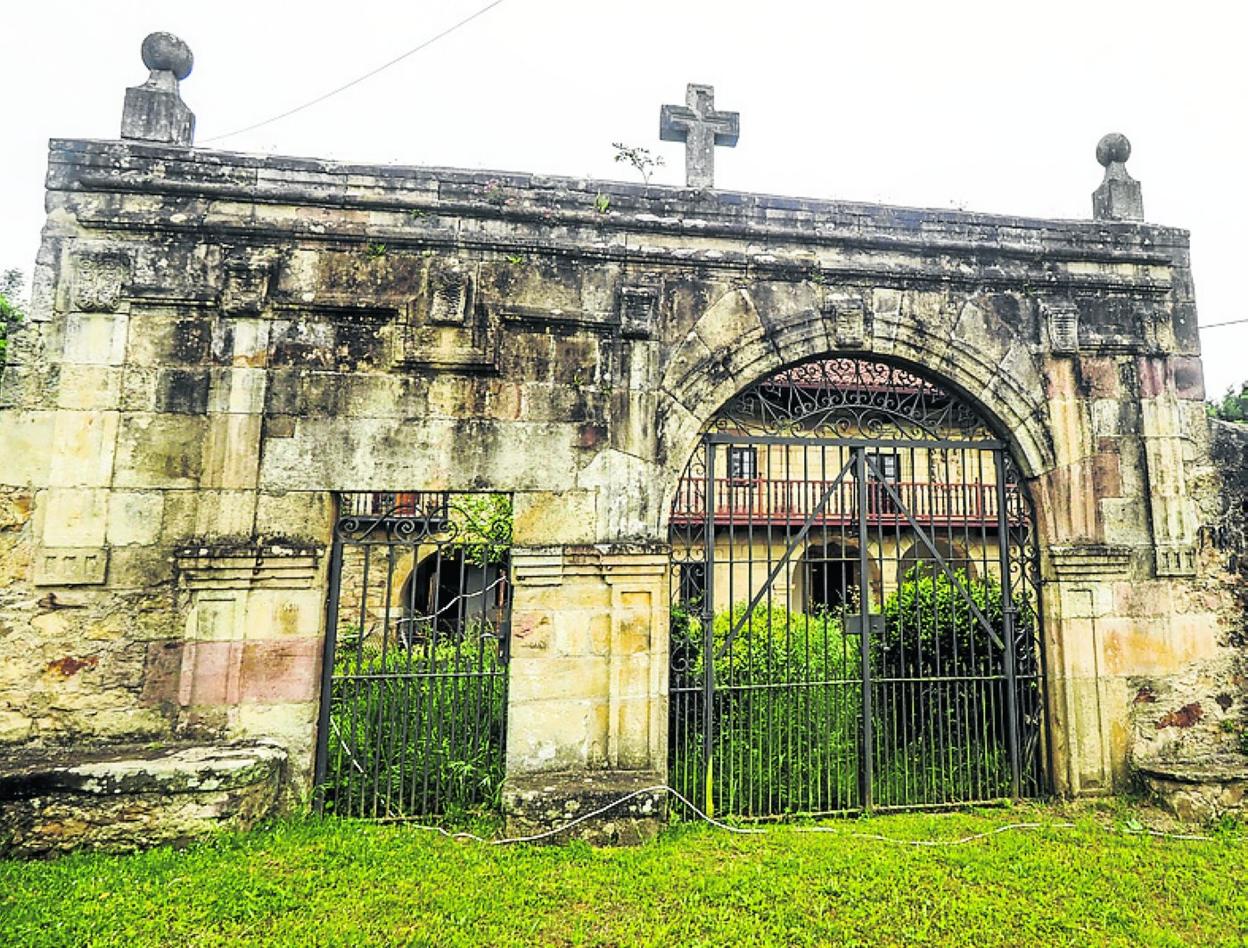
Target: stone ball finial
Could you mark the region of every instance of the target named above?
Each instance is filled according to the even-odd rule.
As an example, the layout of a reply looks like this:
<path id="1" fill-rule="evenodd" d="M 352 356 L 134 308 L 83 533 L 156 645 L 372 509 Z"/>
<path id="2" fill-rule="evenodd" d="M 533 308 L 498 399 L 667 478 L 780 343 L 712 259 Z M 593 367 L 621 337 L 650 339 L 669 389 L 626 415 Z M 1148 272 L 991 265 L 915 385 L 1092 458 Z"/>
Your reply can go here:
<path id="1" fill-rule="evenodd" d="M 155 32 L 150 34 L 143 40 L 141 52 L 144 65 L 151 70 L 172 72 L 179 81 L 185 79 L 191 72 L 193 64 L 193 55 L 188 45 L 176 35 L 166 32 Z"/>
<path id="2" fill-rule="evenodd" d="M 1124 163 L 1129 159 L 1131 152 L 1131 144 L 1125 135 L 1116 132 L 1107 134 L 1099 140 L 1096 150 L 1096 160 L 1104 167 L 1108 167 L 1112 163 Z"/>

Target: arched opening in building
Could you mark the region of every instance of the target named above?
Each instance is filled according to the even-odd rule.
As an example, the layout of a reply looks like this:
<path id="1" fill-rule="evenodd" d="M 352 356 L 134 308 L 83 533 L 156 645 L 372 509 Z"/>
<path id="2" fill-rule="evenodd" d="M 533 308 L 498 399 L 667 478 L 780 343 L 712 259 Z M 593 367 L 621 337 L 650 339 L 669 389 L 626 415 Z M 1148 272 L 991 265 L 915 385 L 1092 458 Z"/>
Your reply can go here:
<path id="1" fill-rule="evenodd" d="M 941 563 L 952 573 L 962 572 L 970 581 L 979 577 L 977 559 L 968 553 L 968 547 L 960 542 L 937 537 L 930 540 L 931 546 L 921 542 L 914 542 L 898 557 L 896 579 L 897 584 L 910 580 L 935 577 L 942 572 Z M 996 558 L 998 554 L 994 544 L 991 549 L 984 551 L 980 556 Z"/>
<path id="2" fill-rule="evenodd" d="M 402 619 L 405 636 L 414 641 L 425 639 L 435 632 L 440 636 L 461 635 L 472 628 L 496 632 L 507 602 L 507 562 L 478 562 L 453 548 L 443 548 L 424 557 L 406 579 L 401 589 Z"/>
<path id="3" fill-rule="evenodd" d="M 838 613 L 859 608 L 862 588 L 861 559 L 857 546 L 832 542 L 814 544 L 807 548 L 802 563 L 801 583 L 803 611 L 810 614 Z M 874 582 L 873 570 L 869 568 L 867 580 Z"/>

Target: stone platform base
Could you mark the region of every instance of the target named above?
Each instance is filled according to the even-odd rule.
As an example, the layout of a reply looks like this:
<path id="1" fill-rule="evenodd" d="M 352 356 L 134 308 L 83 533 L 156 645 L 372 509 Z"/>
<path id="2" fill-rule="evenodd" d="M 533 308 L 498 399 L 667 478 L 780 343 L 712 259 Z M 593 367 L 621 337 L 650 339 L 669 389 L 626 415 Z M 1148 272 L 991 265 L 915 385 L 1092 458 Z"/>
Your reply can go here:
<path id="1" fill-rule="evenodd" d="M 535 835 L 561 826 L 638 791 L 665 783 L 663 776 L 653 772 L 629 771 L 596 771 L 589 772 L 528 775 L 508 779 L 503 792 L 503 806 L 506 819 L 506 836 L 513 837 Z M 598 845 L 634 845 L 652 838 L 665 823 L 667 808 L 666 793 L 660 789 L 641 793 L 601 814 L 542 840 L 551 843 L 580 839 Z"/>
<path id="2" fill-rule="evenodd" d="M 122 746 L 93 750 L 55 748 L 17 750 L 0 761 L 0 856 L 45 857 L 80 849 L 127 851 L 165 843 L 181 844 L 226 828 L 246 830 L 275 809 L 286 759 L 285 750 L 265 744 L 148 747 Z"/>
<path id="3" fill-rule="evenodd" d="M 1135 768 L 1145 787 L 1167 809 L 1181 820 L 1206 822 L 1228 814 L 1248 814 L 1248 757 L 1188 762 L 1135 761 Z"/>

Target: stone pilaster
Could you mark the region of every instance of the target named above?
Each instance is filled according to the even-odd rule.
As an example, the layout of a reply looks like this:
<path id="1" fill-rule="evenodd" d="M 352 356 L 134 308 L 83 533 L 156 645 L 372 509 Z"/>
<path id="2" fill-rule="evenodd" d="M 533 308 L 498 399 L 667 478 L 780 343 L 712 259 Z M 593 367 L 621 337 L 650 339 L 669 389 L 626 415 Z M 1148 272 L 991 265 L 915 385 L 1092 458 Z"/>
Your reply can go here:
<path id="1" fill-rule="evenodd" d="M 1106 667 L 1106 623 L 1114 620 L 1114 584 L 1130 576 L 1132 557 L 1129 548 L 1092 544 L 1050 546 L 1043 590 L 1045 609 L 1045 643 L 1050 671 L 1048 701 L 1050 713 L 1051 759 L 1057 763 L 1054 775 L 1059 792 L 1076 795 L 1108 792 L 1115 784 L 1115 760 L 1114 745 L 1125 739 L 1125 729 L 1119 721 L 1116 741 L 1112 701 L 1106 690 L 1111 684 Z"/>
<path id="2" fill-rule="evenodd" d="M 1189 493 L 1185 456 L 1189 447 L 1190 436 L 1184 429 L 1183 416 L 1167 360 L 1144 357 L 1139 360 L 1141 434 L 1147 471 L 1147 491 L 1152 523 L 1155 568 L 1157 576 L 1193 576 L 1196 571 L 1196 534 L 1197 518 L 1195 504 Z"/>
<path id="3" fill-rule="evenodd" d="M 667 550 L 657 545 L 586 545 L 513 550 L 514 587 L 508 721 L 508 774 L 505 800 L 512 822 L 524 828 L 563 821 L 592 800 L 606 800 L 617 788 L 621 795 L 665 781 L 668 635 Z M 663 812 L 653 800 L 630 818 L 614 813 L 614 819 L 657 821 Z M 630 823 L 623 838 L 646 834 L 650 830 Z M 577 802 L 582 784 L 593 787 L 584 801 Z"/>
<path id="4" fill-rule="evenodd" d="M 321 550 L 262 546 L 235 548 L 206 546 L 179 550 L 176 562 L 180 590 L 190 602 L 176 690 L 182 732 L 223 734 L 231 738 L 264 738 L 284 745 L 290 754 L 291 776 L 295 786 L 305 786 L 311 776 L 314 725 L 318 707 L 324 604 L 323 571 Z"/>

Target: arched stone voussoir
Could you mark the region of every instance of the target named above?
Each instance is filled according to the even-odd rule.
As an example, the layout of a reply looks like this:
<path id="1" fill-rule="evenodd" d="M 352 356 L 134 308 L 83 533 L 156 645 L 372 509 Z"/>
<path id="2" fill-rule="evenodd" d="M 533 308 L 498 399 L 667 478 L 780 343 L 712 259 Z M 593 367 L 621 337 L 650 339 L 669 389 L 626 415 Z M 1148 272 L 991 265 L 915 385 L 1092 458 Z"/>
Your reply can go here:
<path id="1" fill-rule="evenodd" d="M 695 323 L 693 331 L 713 354 L 719 354 L 749 340 L 761 338 L 766 335 L 766 329 L 749 291 L 744 289 L 738 289 L 729 292 L 718 298 Z"/>
<path id="2" fill-rule="evenodd" d="M 821 313 L 807 308 L 787 314 L 760 316 L 749 293 L 741 290 L 725 295 L 705 312 L 667 363 L 660 399 L 663 418 L 658 427 L 658 457 L 668 483 L 663 488 L 664 515 L 701 432 L 723 405 L 742 389 L 788 366 L 824 356 L 876 356 L 913 368 L 950 388 L 976 406 L 1009 441 L 1024 476 L 1031 478 L 1053 467 L 1051 436 L 1046 427 L 1042 376 L 1025 344 L 1013 337 L 1000 360 L 972 347 L 954 345 L 951 336 L 958 312 L 950 312 L 950 335 L 939 335 L 901 320 L 886 336 L 869 338 L 855 350 L 833 348 Z M 755 332 L 763 322 L 771 329 L 764 338 Z M 673 402 L 681 408 L 671 412 Z"/>
<path id="3" fill-rule="evenodd" d="M 1047 429 L 1042 375 L 1029 350 L 1021 341 L 1015 339 L 999 360 L 971 347 L 951 346 L 945 341 L 916 330 L 900 333 L 883 344 L 877 339 L 868 353 L 911 365 L 951 388 L 978 408 L 1011 444 L 1025 476 L 1032 477 L 1051 468 L 1054 462 L 1050 434 Z"/>

